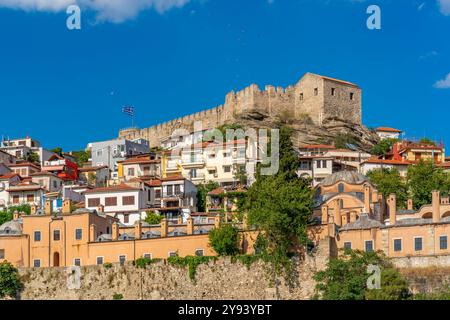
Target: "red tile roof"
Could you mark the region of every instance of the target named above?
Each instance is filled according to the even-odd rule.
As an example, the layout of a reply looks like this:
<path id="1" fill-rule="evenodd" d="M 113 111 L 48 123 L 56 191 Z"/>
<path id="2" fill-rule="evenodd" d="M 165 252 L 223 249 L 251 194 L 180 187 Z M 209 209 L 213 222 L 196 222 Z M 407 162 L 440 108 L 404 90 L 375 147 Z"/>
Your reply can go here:
<path id="1" fill-rule="evenodd" d="M 403 132 L 401 130 L 393 128 L 387 127 L 379 127 L 375 129 L 375 131 L 388 132 L 399 133 Z"/>
<path id="2" fill-rule="evenodd" d="M 439 164 L 436 166 L 446 168 L 450 168 L 450 162 L 444 162 Z"/>
<path id="3" fill-rule="evenodd" d="M 11 168 L 24 167 L 32 167 L 36 169 L 40 170 L 40 166 L 37 165 L 33 163 L 27 162 L 24 162 L 22 163 L 11 164 L 7 166 Z"/>
<path id="4" fill-rule="evenodd" d="M 20 177 L 20 175 L 16 173 L 10 173 L 6 174 L 2 176 L 0 176 L 0 180 L 8 180 L 16 176 Z"/>
<path id="5" fill-rule="evenodd" d="M 140 188 L 132 187 L 124 183 L 121 184 L 116 186 L 104 187 L 99 188 L 95 188 L 91 190 L 88 190 L 84 193 L 88 194 L 93 193 L 104 193 L 122 191 L 134 191 L 141 190 Z"/>

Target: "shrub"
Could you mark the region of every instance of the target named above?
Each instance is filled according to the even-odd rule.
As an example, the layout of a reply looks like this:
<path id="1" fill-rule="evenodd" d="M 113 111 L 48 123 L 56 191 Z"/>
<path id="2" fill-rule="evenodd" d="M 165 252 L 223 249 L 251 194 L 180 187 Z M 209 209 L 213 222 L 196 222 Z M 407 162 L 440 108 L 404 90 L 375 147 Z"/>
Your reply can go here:
<path id="1" fill-rule="evenodd" d="M 121 300 L 123 299 L 123 295 L 119 293 L 115 293 L 113 296 L 113 300 Z"/>
<path id="2" fill-rule="evenodd" d="M 153 259 L 145 258 L 141 257 L 143 258 L 138 258 L 135 262 L 135 266 L 139 268 L 143 268 L 145 269 L 147 265 L 161 261 L 161 259 L 156 259 L 158 258 Z"/>
<path id="3" fill-rule="evenodd" d="M 103 264 L 103 267 L 106 269 L 111 269 L 113 267 L 112 263 L 108 262 L 107 262 Z"/>
<path id="4" fill-rule="evenodd" d="M 163 218 L 163 216 L 155 213 L 156 212 L 151 211 L 147 211 L 147 216 L 144 221 L 151 225 L 160 224 Z"/>
<path id="5" fill-rule="evenodd" d="M 207 263 L 212 260 L 216 260 L 217 258 L 218 257 L 202 256 L 189 256 L 183 257 L 175 256 L 173 257 L 169 257 L 167 261 L 171 265 L 182 267 L 186 267 L 187 265 L 189 272 L 189 278 L 192 280 L 196 279 L 195 278 L 197 266 L 201 264 Z"/>
<path id="6" fill-rule="evenodd" d="M 15 297 L 22 288 L 22 283 L 21 283 L 18 271 L 12 264 L 6 261 L 0 262 L 0 298 L 9 297 Z"/>
<path id="7" fill-rule="evenodd" d="M 230 224 L 225 224 L 218 228 L 214 229 L 209 232 L 209 239 L 210 245 L 219 256 L 235 255 L 240 252 L 238 244 L 240 239 L 239 232 L 237 228 Z"/>

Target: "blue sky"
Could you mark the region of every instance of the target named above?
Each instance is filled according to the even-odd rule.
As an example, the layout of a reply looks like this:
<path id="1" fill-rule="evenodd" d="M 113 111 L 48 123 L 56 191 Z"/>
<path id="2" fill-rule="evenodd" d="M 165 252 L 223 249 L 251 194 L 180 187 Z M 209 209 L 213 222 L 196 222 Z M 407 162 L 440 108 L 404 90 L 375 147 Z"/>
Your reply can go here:
<path id="1" fill-rule="evenodd" d="M 130 126 L 130 119 L 120 112 L 123 104 L 135 105 L 137 126 L 144 127 L 221 104 L 227 92 L 244 88 L 249 84 L 285 86 L 296 83 L 305 72 L 314 72 L 354 82 L 363 88 L 363 123 L 368 126 L 392 126 L 405 130 L 407 136 L 419 138 L 424 136 L 450 143 L 449 119 L 450 93 L 450 65 L 450 0 L 392 0 L 378 1 L 350 0 L 250 0 L 246 1 L 216 0 L 95 0 L 90 3 L 85 0 L 78 0 L 82 9 L 81 30 L 67 30 L 65 7 L 76 0 L 0 0 L 0 134 L 12 137 L 33 136 L 49 148 L 60 146 L 67 150 L 84 148 L 88 142 L 114 138 L 120 128 Z M 382 30 L 370 30 L 366 28 L 367 8 L 371 4 L 378 4 L 382 11 Z"/>

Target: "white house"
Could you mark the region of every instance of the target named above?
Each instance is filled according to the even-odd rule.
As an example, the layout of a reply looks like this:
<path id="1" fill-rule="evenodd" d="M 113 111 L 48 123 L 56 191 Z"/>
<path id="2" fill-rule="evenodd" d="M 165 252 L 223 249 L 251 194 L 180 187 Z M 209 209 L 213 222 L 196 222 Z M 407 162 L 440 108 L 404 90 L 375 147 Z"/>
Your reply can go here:
<path id="1" fill-rule="evenodd" d="M 22 182 L 14 185 L 10 185 L 7 190 L 9 194 L 9 201 L 7 205 L 34 204 L 38 206 L 43 206 L 43 199 L 46 191 L 45 188 L 38 184 L 29 181 L 27 182 Z"/>
<path id="2" fill-rule="evenodd" d="M 406 177 L 409 164 L 410 166 L 412 162 L 401 160 L 389 160 L 374 158 L 370 158 L 361 164 L 361 172 L 364 176 L 365 175 L 370 171 L 377 169 L 381 169 L 384 168 L 389 169 L 396 168 L 399 172 L 402 177 Z"/>
<path id="3" fill-rule="evenodd" d="M 399 139 L 400 135 L 402 132 L 403 131 L 394 128 L 386 127 L 379 127 L 374 130 L 377 135 L 382 139 L 389 139 L 387 138 L 395 139 Z"/>
<path id="4" fill-rule="evenodd" d="M 8 190 L 11 186 L 16 185 L 20 183 L 21 179 L 19 175 L 15 173 L 7 173 L 7 174 L 0 176 L 0 208 L 8 206 L 9 200 L 9 194 Z"/>
<path id="5" fill-rule="evenodd" d="M 85 191 L 85 207 L 88 209 L 99 210 L 116 217 L 125 225 L 132 225 L 141 219 L 145 219 L 146 215 L 145 211 L 149 206 L 148 196 L 150 187 L 144 183 L 132 184 L 127 184 L 123 183 L 119 185 L 101 188 L 97 188 Z"/>

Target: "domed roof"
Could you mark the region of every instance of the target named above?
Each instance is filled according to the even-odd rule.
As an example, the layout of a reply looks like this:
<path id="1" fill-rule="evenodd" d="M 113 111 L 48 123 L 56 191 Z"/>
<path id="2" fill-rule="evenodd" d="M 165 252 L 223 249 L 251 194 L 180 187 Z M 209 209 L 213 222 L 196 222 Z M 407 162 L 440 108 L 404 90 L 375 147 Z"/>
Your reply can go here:
<path id="1" fill-rule="evenodd" d="M 20 220 L 13 220 L 6 222 L 0 226 L 0 235 L 18 235 L 22 234 L 22 224 Z"/>
<path id="2" fill-rule="evenodd" d="M 361 184 L 364 182 L 369 181 L 367 177 L 355 171 L 341 171 L 334 173 L 327 177 L 322 181 L 320 185 L 325 186 L 329 186 L 334 184 L 340 181 L 345 182 L 349 184 Z"/>

